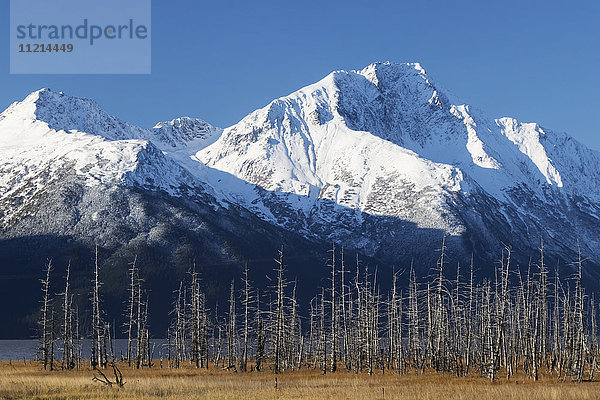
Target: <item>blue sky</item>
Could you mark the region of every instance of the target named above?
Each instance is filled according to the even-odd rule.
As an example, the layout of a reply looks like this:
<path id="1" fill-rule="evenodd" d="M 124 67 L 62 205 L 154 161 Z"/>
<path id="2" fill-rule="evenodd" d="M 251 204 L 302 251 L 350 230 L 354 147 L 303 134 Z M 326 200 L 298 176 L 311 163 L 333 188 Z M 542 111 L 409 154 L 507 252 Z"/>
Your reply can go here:
<path id="1" fill-rule="evenodd" d="M 0 108 L 4 109 L 11 103 L 42 87 L 95 99 L 109 112 L 127 121 L 148 127 L 159 121 L 184 115 L 202 118 L 218 126 L 228 126 L 270 101 L 316 81 L 336 69 L 359 69 L 375 61 L 419 61 L 432 77 L 465 102 L 485 110 L 492 116 L 513 116 L 525 121 L 536 121 L 549 128 L 565 131 L 596 150 L 600 150 L 600 31 L 600 1 L 527 1 L 350 1 L 213 1 L 154 0 L 152 11 L 152 75 L 9 75 L 9 1 L 3 0 L 0 9 L 0 19 L 6 36 L 0 43 Z"/>

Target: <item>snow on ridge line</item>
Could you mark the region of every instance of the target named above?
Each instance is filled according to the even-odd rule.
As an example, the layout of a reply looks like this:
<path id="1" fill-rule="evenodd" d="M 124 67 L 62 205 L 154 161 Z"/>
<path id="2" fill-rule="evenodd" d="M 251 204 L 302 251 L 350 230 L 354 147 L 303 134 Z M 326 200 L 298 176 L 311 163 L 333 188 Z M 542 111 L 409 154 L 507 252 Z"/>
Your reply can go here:
<path id="1" fill-rule="evenodd" d="M 299 221 L 307 231 L 312 223 L 331 225 L 322 228 L 327 236 L 356 228 L 360 239 L 374 248 L 379 237 L 361 238 L 361 224 L 366 215 L 389 216 L 414 223 L 419 227 L 443 229 L 447 232 L 460 232 L 468 222 L 460 216 L 472 212 L 493 215 L 498 204 L 506 220 L 545 219 L 543 208 L 556 211 L 559 201 L 566 205 L 559 218 L 570 217 L 564 210 L 577 208 L 576 197 L 581 194 L 584 217 L 591 216 L 600 205 L 600 155 L 575 141 L 534 124 L 522 124 L 514 120 L 489 118 L 484 113 L 457 101 L 428 76 L 419 63 L 395 64 L 387 62 L 373 64 L 359 71 L 334 71 L 319 81 L 273 101 L 266 106 L 249 114 L 232 127 L 222 130 L 200 120 L 184 117 L 156 124 L 153 129 L 143 129 L 123 122 L 107 114 L 91 100 L 80 100 L 45 90 L 40 91 L 22 104 L 24 111 L 32 111 L 32 121 L 25 121 L 17 106 L 0 116 L 0 159 L 19 160 L 3 128 L 11 126 L 19 133 L 31 134 L 33 124 L 44 135 L 50 126 L 58 129 L 38 142 L 29 143 L 27 165 L 39 172 L 45 162 L 55 160 L 64 148 L 59 142 L 78 143 L 79 155 L 77 171 L 90 178 L 121 179 L 127 184 L 163 188 L 173 196 L 186 191 L 179 186 L 200 184 L 217 188 L 219 199 L 246 207 L 270 222 L 296 229 Z M 22 178 L 26 171 L 0 177 L 0 189 Z M 547 219 L 555 230 L 562 226 L 554 219 Z M 42 146 L 57 153 L 37 153 Z M 390 234 L 402 234 L 391 227 Z"/>
<path id="2" fill-rule="evenodd" d="M 0 170 L 4 171 L 0 177 L 0 197 L 9 196 L 21 187 L 25 187 L 33 182 L 44 182 L 49 178 L 60 176 L 65 172 L 71 171 L 83 179 L 86 184 L 92 186 L 121 184 L 146 187 L 156 190 L 163 190 L 174 196 L 180 196 L 185 187 L 206 192 L 206 187 L 180 165 L 169 158 L 151 141 L 144 138 L 115 139 L 72 129 L 68 131 L 53 129 L 46 121 L 35 119 L 35 114 L 25 115 L 14 108 L 8 113 L 10 117 L 0 120 Z M 35 112 L 37 92 L 20 106 L 31 112 Z"/>
<path id="3" fill-rule="evenodd" d="M 157 146 L 164 150 L 184 146 L 190 141 L 197 146 L 202 142 L 206 145 L 212 143 L 222 130 L 200 119 L 185 117 L 176 118 L 170 121 L 157 123 L 152 129 L 146 129 L 126 122 L 105 112 L 98 103 L 91 99 L 67 95 L 62 92 L 55 92 L 48 88 L 44 88 L 29 94 L 23 101 L 15 102 L 0 115 L 0 121 L 8 118 L 26 121 L 39 121 L 48 124 L 49 128 L 55 131 L 76 131 L 104 137 L 109 140 L 138 139 L 151 141 Z"/>
<path id="4" fill-rule="evenodd" d="M 126 123 L 105 113 L 93 100 L 73 98 L 47 89 L 42 89 L 28 96 L 29 100 L 49 98 L 58 100 L 46 102 L 45 107 L 60 116 L 50 120 L 51 126 L 56 128 L 76 126 L 77 130 L 101 135 L 110 140 L 130 138 L 148 140 L 168 153 L 178 152 L 189 158 L 206 147 L 222 146 L 225 142 L 217 140 L 223 131 L 201 120 L 182 118 L 157 124 L 153 130 L 143 129 Z M 395 63 L 385 62 L 372 64 L 359 71 L 335 71 L 318 82 L 272 102 L 264 108 L 269 110 L 269 119 L 277 124 L 294 119 L 302 123 L 311 117 L 320 124 L 346 122 L 346 115 L 340 115 L 340 109 L 338 93 L 340 89 L 335 77 L 350 76 L 363 76 L 377 87 L 382 79 L 391 79 L 393 84 L 399 79 L 412 83 L 412 77 L 418 77 L 423 86 L 412 88 L 406 95 L 419 97 L 403 99 L 406 103 L 414 105 L 404 114 L 410 117 L 420 105 L 410 103 L 416 99 L 432 107 L 437 107 L 441 113 L 450 113 L 441 99 L 446 93 L 429 82 L 425 69 L 418 63 Z M 570 186 L 563 173 L 565 162 L 558 162 L 563 155 L 544 151 L 544 144 L 533 136 L 529 137 L 526 129 L 505 132 L 506 129 L 492 130 L 489 134 L 484 131 L 486 117 L 475 114 L 465 105 L 463 119 L 472 118 L 475 122 L 467 124 L 460 122 L 465 130 L 463 148 L 469 151 L 468 158 L 449 158 L 442 144 L 448 138 L 440 137 L 440 144 L 430 145 L 427 137 L 416 137 L 427 145 L 415 142 L 411 144 L 412 137 L 402 137 L 403 142 L 394 142 L 394 138 L 382 137 L 433 161 L 465 168 L 466 163 L 496 170 L 511 167 L 514 157 L 507 162 L 501 155 L 513 152 L 503 144 L 499 145 L 499 139 L 491 136 L 505 136 L 523 154 L 529 158 L 544 177 L 545 183 L 559 187 Z M 69 103 L 71 98 L 85 109 L 72 112 L 60 112 L 60 105 L 52 108 L 55 103 Z M 233 127 L 252 126 L 256 124 L 257 110 L 247 116 Z M 512 167 L 508 172 L 512 181 L 522 174 L 519 169 Z M 185 132 L 178 131 L 177 127 L 185 125 L 185 121 L 198 121 L 190 124 L 191 129 Z M 298 105 L 298 96 L 316 98 Z M 378 133 L 367 125 L 359 129 Z M 478 180 L 485 186 L 487 178 L 482 175 Z M 359 101 L 349 104 L 354 107 L 363 107 Z M 378 75 L 372 80 L 367 76 L 371 73 Z M 264 148 L 270 152 L 271 145 Z M 359 92 L 362 87 L 354 87 Z M 68 114 L 64 119 L 60 114 Z M 429 136 L 438 132 L 428 132 Z M 530 176 L 530 171 L 523 169 Z"/>
<path id="5" fill-rule="evenodd" d="M 543 176 L 543 182 L 558 189 L 568 188 L 568 193 L 587 196 L 600 201 L 600 172 L 589 171 L 590 182 L 582 182 L 572 165 L 578 162 L 571 154 L 547 148 L 557 146 L 553 139 L 529 137 L 526 130 L 509 132 L 479 110 L 456 101 L 446 90 L 431 82 L 423 67 L 419 63 L 396 64 L 387 62 L 372 64 L 359 71 L 334 71 L 319 81 L 271 102 L 266 106 L 249 114 L 237 124 L 225 130 L 221 138 L 197 156 L 213 167 L 230 153 L 243 154 L 258 141 L 261 147 L 252 150 L 252 162 L 248 161 L 243 168 L 251 164 L 256 171 L 273 169 L 260 164 L 261 154 L 265 154 L 267 159 L 274 157 L 281 159 L 280 169 L 298 172 L 297 161 L 309 157 L 308 168 L 314 169 L 311 153 L 316 146 L 311 132 L 319 126 L 342 123 L 353 131 L 368 131 L 437 163 L 452 165 L 462 170 L 496 197 L 515 184 L 526 183 L 541 196 L 544 189 L 538 182 L 538 175 Z M 385 106 L 388 114 L 396 99 L 401 102 L 396 115 L 387 120 L 378 108 L 388 94 L 395 95 Z M 600 164 L 598 154 L 580 144 L 574 144 L 578 152 L 585 153 L 586 164 Z M 282 140 L 278 132 L 287 132 L 290 141 L 307 140 L 305 146 L 293 146 Z M 373 85 L 372 90 L 353 77 L 362 76 Z M 249 172 L 231 170 L 229 165 L 228 170 L 242 178 Z M 285 151 L 279 151 L 277 143 L 285 144 Z M 306 124 L 308 131 L 297 129 Z M 527 142 L 527 146 L 519 146 L 520 141 Z"/>

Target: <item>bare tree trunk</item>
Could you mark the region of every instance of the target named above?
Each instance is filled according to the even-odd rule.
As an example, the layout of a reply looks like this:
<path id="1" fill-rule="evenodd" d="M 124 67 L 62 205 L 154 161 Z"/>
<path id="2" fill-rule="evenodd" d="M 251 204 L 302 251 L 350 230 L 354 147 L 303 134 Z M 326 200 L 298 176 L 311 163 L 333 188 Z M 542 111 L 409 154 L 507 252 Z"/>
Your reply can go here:
<path id="1" fill-rule="evenodd" d="M 337 327 L 337 309 L 336 286 L 336 258 L 335 256 L 336 252 L 335 245 L 334 243 L 331 252 L 332 252 L 331 269 L 332 267 L 331 283 L 331 333 L 331 372 L 335 372 L 337 369 L 337 340 L 338 336 Z"/>
<path id="2" fill-rule="evenodd" d="M 96 245 L 95 256 L 94 277 L 93 281 L 92 302 L 92 346 L 91 363 L 92 367 L 102 366 L 102 327 L 100 311 L 100 305 L 99 290 L 100 286 L 99 273 L 98 252 L 98 248 Z"/>
<path id="3" fill-rule="evenodd" d="M 52 268 L 52 263 L 50 259 L 46 266 L 46 276 L 44 280 L 42 280 L 42 290 L 43 298 L 40 323 L 41 331 L 41 345 L 43 365 L 44 369 L 49 369 L 50 349 L 48 326 L 48 320 L 49 304 L 50 300 L 49 296 L 50 284 L 50 275 Z"/>
<path id="4" fill-rule="evenodd" d="M 283 340 L 283 336 L 285 329 L 284 295 L 284 287 L 285 285 L 283 275 L 283 247 L 279 252 L 279 258 L 275 260 L 277 264 L 277 293 L 275 313 L 275 337 L 274 360 L 274 373 L 278 373 L 281 372 L 281 361 Z"/>
<path id="5" fill-rule="evenodd" d="M 129 295 L 127 332 L 128 336 L 127 345 L 127 361 L 130 368 L 132 364 L 132 354 L 133 350 L 132 346 L 133 340 L 134 313 L 136 296 L 135 283 L 136 279 L 138 279 L 137 274 L 137 270 L 136 266 L 137 256 L 136 256 L 129 271 L 130 277 Z"/>
<path id="6" fill-rule="evenodd" d="M 343 359 L 346 370 L 350 370 L 351 369 L 349 353 L 350 352 L 349 345 L 349 340 L 348 313 L 347 301 L 345 274 L 344 253 L 344 249 L 342 246 L 341 255 L 341 298 L 342 316 L 343 338 Z"/>
<path id="7" fill-rule="evenodd" d="M 141 366 L 143 353 L 142 344 L 143 329 L 142 328 L 142 291 L 140 279 L 138 277 L 136 284 L 137 305 L 136 320 L 136 367 L 138 370 Z"/>
<path id="8" fill-rule="evenodd" d="M 237 337 L 236 326 L 236 314 L 235 299 L 234 282 L 232 279 L 230 288 L 229 313 L 229 317 L 227 333 L 228 337 L 228 368 L 235 368 L 235 364 L 237 355 L 237 348 L 236 341 Z"/>
<path id="9" fill-rule="evenodd" d="M 53 305 L 50 309 L 51 318 L 49 336 L 48 341 L 49 339 L 49 350 L 48 355 L 49 361 L 48 359 L 49 370 L 52 371 L 54 370 L 54 360 L 55 328 L 55 315 L 54 308 Z"/>
<path id="10" fill-rule="evenodd" d="M 248 276 L 248 266 L 246 265 L 244 271 L 243 286 L 244 284 L 243 299 L 244 314 L 243 325 L 243 344 L 241 361 L 240 365 L 240 369 L 243 373 L 247 371 L 249 339 L 249 319 L 250 297 L 250 284 Z"/>
<path id="11" fill-rule="evenodd" d="M 65 290 L 63 294 L 64 297 L 63 304 L 63 352 L 62 369 L 73 369 L 72 360 L 72 343 L 71 320 L 71 310 L 69 289 L 70 269 L 70 262 L 67 267 L 66 275 Z"/>
<path id="12" fill-rule="evenodd" d="M 326 332 L 325 325 L 326 327 L 325 316 L 325 292 L 323 288 L 321 293 L 320 314 L 320 325 L 319 329 L 320 333 L 320 347 L 319 351 L 320 355 L 320 364 L 323 376 L 327 373 L 327 362 L 326 339 Z"/>

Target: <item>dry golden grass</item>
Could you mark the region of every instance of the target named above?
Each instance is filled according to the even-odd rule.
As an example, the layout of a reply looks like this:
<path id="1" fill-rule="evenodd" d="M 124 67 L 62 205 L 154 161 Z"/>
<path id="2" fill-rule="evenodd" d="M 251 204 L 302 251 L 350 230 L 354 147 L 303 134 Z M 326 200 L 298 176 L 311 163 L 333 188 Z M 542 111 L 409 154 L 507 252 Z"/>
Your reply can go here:
<path id="1" fill-rule="evenodd" d="M 242 374 L 217 370 L 197 370 L 191 367 L 174 370 L 156 368 L 140 370 L 121 368 L 126 382 L 123 388 L 105 386 L 91 380 L 93 374 L 92 370 L 46 372 L 36 363 L 31 364 L 0 362 L 0 398 L 7 399 L 213 399 L 306 399 L 428 399 L 437 400 L 460 399 L 500 399 L 504 400 L 519 399 L 554 399 L 558 400 L 573 399 L 600 399 L 600 382 L 585 382 L 581 384 L 566 382 L 558 382 L 554 379 L 544 378 L 538 382 L 508 381 L 502 380 L 492 383 L 484 378 L 457 378 L 447 375 L 429 373 L 422 376 L 408 375 L 399 376 L 392 373 L 372 375 L 339 372 L 323 376 L 315 369 L 277 375 L 279 388 L 274 388 L 275 376 L 267 372 Z"/>

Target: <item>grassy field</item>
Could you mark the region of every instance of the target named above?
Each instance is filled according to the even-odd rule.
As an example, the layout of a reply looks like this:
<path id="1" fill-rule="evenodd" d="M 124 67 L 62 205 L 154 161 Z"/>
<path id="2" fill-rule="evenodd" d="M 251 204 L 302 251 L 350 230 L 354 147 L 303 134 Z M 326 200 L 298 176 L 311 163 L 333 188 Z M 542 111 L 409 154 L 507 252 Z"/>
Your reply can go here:
<path id="1" fill-rule="evenodd" d="M 92 380 L 93 370 L 43 372 L 38 363 L 23 365 L 23 362 L 0 362 L 0 398 L 5 399 L 231 399 L 366 399 L 370 400 L 387 399 L 429 399 L 436 400 L 459 399 L 525 399 L 529 400 L 540 399 L 600 399 L 600 382 L 585 382 L 580 384 L 544 378 L 537 382 L 525 382 L 518 380 L 491 382 L 481 377 L 461 378 L 431 373 L 422 376 L 408 375 L 401 376 L 391 373 L 372 375 L 339 372 L 323 376 L 318 371 L 312 370 L 277 375 L 278 385 L 275 389 L 275 376 L 268 372 L 239 374 L 214 369 L 198 370 L 190 367 L 174 370 L 156 368 L 139 370 L 122 367 L 125 384 L 123 388 L 107 386 Z"/>

